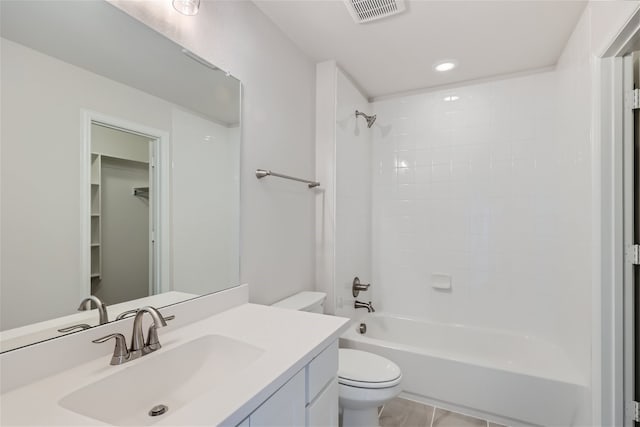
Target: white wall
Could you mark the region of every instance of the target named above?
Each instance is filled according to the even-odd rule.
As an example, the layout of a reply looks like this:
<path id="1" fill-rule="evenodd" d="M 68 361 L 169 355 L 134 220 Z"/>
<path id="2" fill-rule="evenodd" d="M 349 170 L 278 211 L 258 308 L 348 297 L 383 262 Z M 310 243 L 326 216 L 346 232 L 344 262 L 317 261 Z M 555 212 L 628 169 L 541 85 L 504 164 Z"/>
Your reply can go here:
<path id="1" fill-rule="evenodd" d="M 358 276 L 362 283 L 370 283 L 372 278 L 371 259 L 371 138 L 373 130 L 367 127 L 363 118 L 355 118 L 355 109 L 369 113 L 370 106 L 367 100 L 347 76 L 339 69 L 334 60 L 317 64 L 316 109 L 317 118 L 316 141 L 316 167 L 319 179 L 328 184 L 316 195 L 316 242 L 317 248 L 316 289 L 327 293 L 326 313 L 355 318 L 354 301 L 351 290 L 354 277 Z M 370 301 L 374 290 L 360 294 L 358 299 L 364 302 Z"/>
<path id="2" fill-rule="evenodd" d="M 310 179 L 314 177 L 314 64 L 249 1 L 204 1 L 197 17 L 187 17 L 176 13 L 169 2 L 141 2 L 113 1 L 117 6 L 216 65 L 229 71 L 243 82 L 241 206 L 242 223 L 241 256 L 241 280 L 250 284 L 250 300 L 259 303 L 271 303 L 298 291 L 312 289 L 314 280 L 314 193 L 303 184 L 269 178 L 259 181 L 254 176 L 255 169 L 263 168 Z"/>
<path id="3" fill-rule="evenodd" d="M 113 157 L 141 162 L 149 163 L 149 138 L 143 137 L 139 135 L 110 128 L 92 123 L 91 130 L 91 149 L 92 153 L 98 153 Z"/>
<path id="4" fill-rule="evenodd" d="M 602 56 L 610 45 L 621 32 L 628 21 L 640 5 L 639 0 L 629 0 L 625 1 L 590 1 L 581 19 L 589 26 L 589 46 L 590 52 L 593 57 L 598 57 Z M 565 56 L 570 49 L 565 48 Z"/>
<path id="5" fill-rule="evenodd" d="M 558 303 L 567 307 L 557 326 L 559 330 L 564 333 L 564 339 L 569 349 L 573 349 L 574 354 L 581 354 L 580 367 L 591 381 L 593 391 L 593 379 L 591 373 L 592 325 L 595 320 L 592 305 L 592 289 L 597 280 L 594 276 L 594 252 L 598 250 L 598 243 L 595 233 L 595 227 L 599 218 L 594 202 L 594 188 L 598 175 L 594 167 L 598 154 L 593 151 L 592 130 L 592 60 L 590 48 L 591 27 L 588 19 L 591 11 L 590 6 L 579 21 L 558 62 L 556 70 L 558 106 L 556 131 L 558 141 L 561 145 L 563 157 L 573 164 L 574 173 L 565 191 L 570 192 L 573 213 L 571 220 L 573 227 L 579 226 L 583 231 L 579 234 L 572 236 L 571 249 L 567 247 L 563 259 L 571 268 L 576 269 L 573 280 L 561 283 L 565 292 L 558 296 Z"/>
<path id="6" fill-rule="evenodd" d="M 239 190 L 238 173 L 240 162 L 240 142 L 237 128 L 227 128 L 179 109 L 173 109 L 173 136 L 181 145 L 173 151 L 173 186 L 172 215 L 174 227 L 172 238 L 173 265 L 173 290 L 197 294 L 201 294 L 223 289 L 238 280 L 239 272 L 238 245 L 238 206 Z M 206 216 L 197 214 L 206 211 Z"/>
<path id="7" fill-rule="evenodd" d="M 359 314 L 366 313 L 365 309 L 354 310 L 355 299 L 365 302 L 371 301 L 377 287 L 377 283 L 373 283 L 369 291 L 360 293 L 356 299 L 352 295 L 352 285 L 354 277 L 358 276 L 362 283 L 369 283 L 373 282 L 371 260 L 372 249 L 371 242 L 371 174 L 372 135 L 378 127 L 368 128 L 363 117 L 355 117 L 355 109 L 372 115 L 371 107 L 367 100 L 339 68 L 337 72 L 336 133 L 335 143 L 336 161 L 336 256 L 335 266 L 336 314 L 349 317 L 355 317 Z"/>
<path id="8" fill-rule="evenodd" d="M 325 313 L 332 314 L 336 312 L 335 260 L 336 246 L 336 198 L 335 194 L 336 186 L 336 151 L 335 147 L 336 131 L 337 66 L 335 61 L 327 61 L 316 64 L 316 125 L 315 146 L 316 178 L 323 184 L 316 193 L 315 212 L 315 245 L 316 262 L 315 269 L 315 289 L 327 293 L 324 309 Z"/>

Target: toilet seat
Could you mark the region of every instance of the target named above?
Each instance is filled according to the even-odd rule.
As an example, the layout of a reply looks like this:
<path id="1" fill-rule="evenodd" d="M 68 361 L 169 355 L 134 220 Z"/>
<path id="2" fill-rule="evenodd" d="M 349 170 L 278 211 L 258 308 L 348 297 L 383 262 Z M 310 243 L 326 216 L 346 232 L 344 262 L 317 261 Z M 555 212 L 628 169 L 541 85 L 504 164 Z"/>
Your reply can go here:
<path id="1" fill-rule="evenodd" d="M 375 382 L 377 383 L 369 382 L 364 382 L 351 380 L 339 377 L 338 380 L 339 384 L 342 385 L 359 388 L 368 389 L 378 389 L 389 388 L 393 387 L 397 385 L 401 382 L 402 378 L 400 377 L 392 381 L 386 382 Z"/>
<path id="2" fill-rule="evenodd" d="M 372 389 L 378 389 L 394 387 L 400 383 L 402 379 L 400 368 L 393 362 L 385 358 L 372 353 L 350 349 L 339 349 L 339 360 L 338 383 L 344 385 L 354 387 Z"/>

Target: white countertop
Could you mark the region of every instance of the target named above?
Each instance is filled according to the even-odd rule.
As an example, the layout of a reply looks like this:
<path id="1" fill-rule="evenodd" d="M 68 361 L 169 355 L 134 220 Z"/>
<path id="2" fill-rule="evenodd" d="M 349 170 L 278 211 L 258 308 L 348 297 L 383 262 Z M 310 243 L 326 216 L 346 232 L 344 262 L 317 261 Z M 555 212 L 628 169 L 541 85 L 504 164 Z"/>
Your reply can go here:
<path id="1" fill-rule="evenodd" d="M 145 362 L 165 351 L 206 335 L 214 334 L 233 338 L 264 349 L 264 354 L 240 371 L 232 383 L 217 384 L 215 378 L 211 379 L 212 389 L 190 403 L 160 418 L 155 425 L 237 425 L 297 372 L 305 366 L 348 327 L 349 319 L 275 308 L 252 304 L 244 304 L 175 330 L 170 326 L 158 330 L 163 348 L 152 354 L 120 366 L 109 366 L 111 355 L 104 356 L 0 395 L 0 425 L 106 425 L 100 422 L 60 407 L 58 401 L 74 391 L 134 365 Z M 43 354 L 42 363 L 54 363 Z M 94 345 L 87 341 L 87 346 Z"/>

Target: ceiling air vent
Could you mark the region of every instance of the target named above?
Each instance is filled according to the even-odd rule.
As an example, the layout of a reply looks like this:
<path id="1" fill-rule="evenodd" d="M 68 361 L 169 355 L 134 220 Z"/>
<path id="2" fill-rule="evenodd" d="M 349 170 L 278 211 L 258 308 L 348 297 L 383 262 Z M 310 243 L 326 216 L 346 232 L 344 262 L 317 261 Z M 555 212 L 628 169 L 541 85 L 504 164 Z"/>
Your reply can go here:
<path id="1" fill-rule="evenodd" d="M 364 23 L 391 16 L 399 13 L 405 10 L 405 4 L 404 0 L 344 0 L 345 3 L 351 15 L 356 23 Z"/>

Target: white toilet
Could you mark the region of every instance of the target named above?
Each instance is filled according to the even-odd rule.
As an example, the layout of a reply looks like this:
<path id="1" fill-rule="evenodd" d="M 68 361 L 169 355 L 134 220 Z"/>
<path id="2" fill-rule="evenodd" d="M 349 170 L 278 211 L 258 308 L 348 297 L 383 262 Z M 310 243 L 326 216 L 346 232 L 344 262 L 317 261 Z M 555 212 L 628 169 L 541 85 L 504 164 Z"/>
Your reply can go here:
<path id="1" fill-rule="evenodd" d="M 401 391 L 401 385 L 402 375 L 399 367 L 389 359 L 371 353 L 358 350 L 340 348 L 339 353 L 339 369 L 338 373 L 339 391 L 339 403 L 342 416 L 342 427 L 369 427 L 378 426 L 378 407 L 398 395 Z M 277 302 L 273 306 L 283 308 L 318 313 L 322 313 L 326 294 L 321 292 L 302 292 Z"/>

